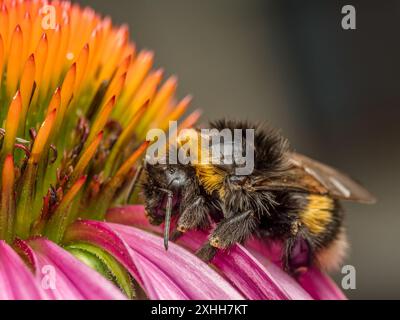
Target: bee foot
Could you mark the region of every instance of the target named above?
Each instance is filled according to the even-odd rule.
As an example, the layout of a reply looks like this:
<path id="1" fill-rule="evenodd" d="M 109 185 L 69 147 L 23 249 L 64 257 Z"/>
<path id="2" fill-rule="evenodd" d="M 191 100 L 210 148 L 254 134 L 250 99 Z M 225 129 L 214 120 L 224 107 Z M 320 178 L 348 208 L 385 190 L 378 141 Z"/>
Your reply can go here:
<path id="1" fill-rule="evenodd" d="M 208 262 L 209 261 L 214 257 L 217 252 L 217 249 L 214 247 L 209 244 L 211 243 L 206 243 L 196 252 L 196 256 L 198 257 L 204 261 Z"/>
<path id="2" fill-rule="evenodd" d="M 177 231 L 182 232 L 180 233 L 185 233 L 187 230 L 187 228 L 183 227 L 185 226 L 179 225 L 177 227 Z"/>
<path id="3" fill-rule="evenodd" d="M 308 271 L 308 267 L 307 267 L 303 266 L 305 267 L 300 267 L 293 271 L 293 275 L 296 277 L 298 277 L 304 274 Z"/>
<path id="4" fill-rule="evenodd" d="M 170 238 L 171 241 L 175 241 L 179 239 L 179 238 L 185 233 L 178 230 L 174 230 L 171 235 Z"/>
<path id="5" fill-rule="evenodd" d="M 222 249 L 221 243 L 219 237 L 211 237 L 209 241 L 211 246 L 217 248 Z"/>

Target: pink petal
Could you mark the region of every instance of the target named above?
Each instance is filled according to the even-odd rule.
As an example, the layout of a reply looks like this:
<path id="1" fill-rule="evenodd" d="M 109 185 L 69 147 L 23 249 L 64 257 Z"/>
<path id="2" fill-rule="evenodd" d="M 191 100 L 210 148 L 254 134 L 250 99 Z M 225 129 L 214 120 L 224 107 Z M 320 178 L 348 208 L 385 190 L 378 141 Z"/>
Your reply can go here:
<path id="1" fill-rule="evenodd" d="M 299 277 L 298 281 L 305 290 L 310 294 L 313 299 L 320 300 L 346 300 L 347 298 L 330 277 L 323 272 L 315 268 L 311 268 L 305 273 Z M 277 243 L 268 244 L 262 241 L 255 239 L 253 239 L 246 244 L 251 252 L 255 253 L 258 259 L 264 264 L 269 260 L 274 261 L 276 265 L 281 265 L 280 259 L 281 245 Z"/>
<path id="2" fill-rule="evenodd" d="M 261 288 L 257 288 L 248 284 L 252 282 L 245 281 L 239 289 L 246 297 L 253 299 L 259 299 L 267 297 L 273 298 L 277 298 L 282 295 L 292 296 L 286 298 L 299 299 L 308 299 L 311 297 L 315 299 L 346 299 L 345 295 L 330 278 L 329 276 L 315 269 L 310 270 L 299 279 L 299 283 L 287 274 L 281 270 L 280 258 L 282 249 L 280 243 L 267 242 L 256 239 L 252 239 L 246 243 L 246 249 L 239 245 L 224 256 L 221 252 L 212 260 L 213 264 L 220 268 L 228 279 L 234 284 L 243 282 L 233 278 L 240 274 L 253 280 L 253 284 Z M 145 215 L 144 207 L 139 205 L 111 208 L 107 215 L 107 221 L 135 226 L 160 234 L 162 232 L 162 228 L 151 225 Z M 178 242 L 193 251 L 197 250 L 206 239 L 207 234 L 199 232 L 191 232 Z M 264 268 L 264 273 L 268 274 L 269 282 L 265 285 L 265 279 L 261 281 L 261 277 L 256 280 L 249 275 L 246 274 L 247 270 L 252 270 L 251 264 L 257 264 Z M 271 288 L 277 288 L 273 286 L 280 286 L 282 293 L 271 292 Z M 304 294 L 305 289 L 309 294 Z M 244 264 L 239 266 L 239 262 Z M 229 261 L 230 266 L 226 265 Z M 303 290 L 299 285 L 303 286 Z"/>
<path id="3" fill-rule="evenodd" d="M 304 274 L 300 277 L 299 281 L 303 287 L 314 299 L 319 300 L 347 300 L 347 298 L 344 294 L 332 280 L 324 273 L 317 269 L 314 268 L 309 270 Z"/>
<path id="4" fill-rule="evenodd" d="M 282 245 L 280 242 L 274 241 L 262 241 L 261 239 L 253 237 L 247 241 L 245 245 L 248 250 L 254 255 L 263 263 L 264 263 L 266 259 L 273 262 L 281 267 L 282 267 L 281 263 Z"/>
<path id="5" fill-rule="evenodd" d="M 120 244 L 124 244 L 124 250 L 130 254 L 129 262 L 125 255 L 115 256 L 131 273 L 144 289 L 150 299 L 243 299 L 241 295 L 215 271 L 195 256 L 179 246 L 172 243 L 167 253 L 159 237 L 138 229 L 116 224 L 93 221 L 76 221 L 69 229 L 66 234 L 65 241 L 79 240 L 88 241 L 98 245 L 114 255 L 114 250 L 108 246 L 104 248 L 105 239 L 114 234 L 114 238 L 120 238 Z M 131 267 L 133 263 L 135 267 L 133 273 Z"/>
<path id="6" fill-rule="evenodd" d="M 310 295 L 305 292 L 297 282 L 274 264 L 270 263 L 264 266 L 251 255 L 243 246 L 236 245 L 228 252 L 218 252 L 212 262 L 237 289 L 248 299 L 311 299 Z M 107 215 L 107 220 L 130 225 L 138 226 L 145 229 L 150 229 L 155 232 L 162 233 L 162 228 L 150 225 L 145 215 L 143 206 L 129 206 L 111 209 Z M 191 231 L 183 236 L 179 241 L 180 244 L 192 251 L 196 251 L 207 239 L 207 233 L 198 231 Z M 158 242 L 163 242 L 159 237 Z"/>
<path id="7" fill-rule="evenodd" d="M 105 227 L 103 224 L 95 223 L 88 221 L 81 220 L 70 226 L 64 237 L 64 243 L 72 242 L 77 240 L 95 243 L 115 257 L 132 275 L 137 280 L 139 284 L 143 283 L 138 270 L 131 256 L 132 253 L 129 247 L 122 238 L 109 228 Z"/>
<path id="8" fill-rule="evenodd" d="M 161 238 L 135 228 L 117 224 L 108 224 L 111 228 L 119 233 L 129 243 L 130 247 L 138 253 L 152 259 L 153 263 L 166 273 L 182 288 L 186 287 L 186 291 L 189 299 L 239 299 L 241 297 L 227 282 L 205 263 L 192 254 L 172 242 L 168 251 L 165 251 Z M 144 242 L 147 247 L 143 246 Z M 151 252 L 151 257 L 148 253 Z"/>
<path id="9" fill-rule="evenodd" d="M 36 300 L 45 298 L 46 296 L 36 280 L 33 274 L 14 250 L 7 244 L 3 241 L 0 241 L 0 300 L 7 300 L 11 299 L 16 300 Z"/>
<path id="10" fill-rule="evenodd" d="M 146 289 L 147 295 L 150 299 L 157 300 L 186 300 L 190 299 L 188 294 L 177 285 L 174 280 L 156 265 L 145 257 L 135 252 L 134 250 L 130 249 L 130 251 L 132 258 L 135 262 L 137 267 L 140 271 L 141 278 L 143 279 L 142 287 Z"/>
<path id="11" fill-rule="evenodd" d="M 285 272 L 273 263 L 268 261 L 263 265 L 245 248 L 241 245 L 237 244 L 232 247 L 229 251 L 219 251 L 211 262 L 218 268 L 231 283 L 249 299 L 256 300 L 266 299 L 271 300 L 280 300 L 284 299 L 297 300 L 305 300 L 312 299 L 310 295 L 291 277 Z M 194 252 L 207 240 L 207 233 L 199 231 L 191 231 L 183 236 L 179 241 L 183 246 L 190 248 Z"/>
<path id="12" fill-rule="evenodd" d="M 44 238 L 37 238 L 28 242 L 29 246 L 34 250 L 30 253 L 35 256 L 37 280 L 42 284 L 46 277 L 51 277 L 54 281 L 54 287 L 46 285 L 46 292 L 51 299 L 64 299 L 68 300 L 77 299 L 100 300 L 123 300 L 127 298 L 112 282 L 106 279 L 100 274 L 89 267 L 77 259 L 72 255 L 54 243 Z"/>
<path id="13" fill-rule="evenodd" d="M 307 300 L 311 299 L 310 295 L 305 292 L 298 283 L 278 267 L 272 263 L 264 266 L 256 259 L 241 245 L 235 245 L 229 253 L 221 254 L 217 254 L 212 263 L 219 268 L 232 283 L 236 283 L 243 293 L 250 299 L 266 299 L 273 300 L 278 299 L 303 300 Z"/>
<path id="14" fill-rule="evenodd" d="M 108 210 L 106 217 L 106 221 L 126 225 L 133 226 L 153 232 L 159 234 L 161 230 L 159 226 L 151 225 L 145 214 L 145 210 L 143 205 L 128 205 L 126 206 L 116 207 Z"/>

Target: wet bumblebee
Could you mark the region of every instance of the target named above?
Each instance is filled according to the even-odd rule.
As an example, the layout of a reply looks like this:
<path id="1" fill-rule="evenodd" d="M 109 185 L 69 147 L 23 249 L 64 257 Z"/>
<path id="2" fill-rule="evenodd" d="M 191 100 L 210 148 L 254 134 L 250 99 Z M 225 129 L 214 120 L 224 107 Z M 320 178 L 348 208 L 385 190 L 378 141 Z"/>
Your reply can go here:
<path id="1" fill-rule="evenodd" d="M 199 256 L 205 260 L 210 260 L 218 249 L 227 249 L 235 243 L 243 243 L 252 236 L 267 240 L 278 240 L 283 243 L 282 264 L 288 272 L 295 274 L 314 264 L 324 269 L 330 270 L 339 266 L 344 255 L 347 244 L 343 221 L 343 212 L 338 200 L 350 200 L 363 203 L 372 203 L 376 200 L 369 192 L 346 175 L 333 168 L 292 151 L 286 139 L 270 128 L 245 122 L 220 120 L 209 125 L 216 130 L 254 129 L 254 171 L 249 175 L 237 175 L 235 170 L 238 165 L 188 164 L 149 164 L 145 162 L 144 169 L 144 191 L 146 211 L 151 224 L 159 224 L 165 221 L 164 243 L 167 249 L 171 216 L 176 215 L 177 221 L 175 229 L 171 234 L 172 240 L 190 229 L 208 229 L 216 222 L 216 227 L 211 233 L 208 240 L 198 252 Z"/>

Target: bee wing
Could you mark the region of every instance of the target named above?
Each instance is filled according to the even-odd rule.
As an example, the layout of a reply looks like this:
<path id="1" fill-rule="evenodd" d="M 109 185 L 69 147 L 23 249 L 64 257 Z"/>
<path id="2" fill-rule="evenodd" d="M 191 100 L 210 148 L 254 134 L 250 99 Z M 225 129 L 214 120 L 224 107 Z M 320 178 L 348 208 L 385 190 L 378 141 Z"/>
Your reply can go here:
<path id="1" fill-rule="evenodd" d="M 375 197 L 363 187 L 345 174 L 329 166 L 297 153 L 291 153 L 288 155 L 291 168 L 287 170 L 283 176 L 281 175 L 277 177 L 262 178 L 255 182 L 254 186 L 255 190 L 296 190 L 316 194 L 327 195 L 335 199 L 341 199 L 354 201 L 364 203 L 372 203 L 376 202 Z"/>
<path id="2" fill-rule="evenodd" d="M 289 153 L 289 159 L 294 167 L 294 177 L 288 180 L 296 181 L 295 184 L 302 186 L 312 192 L 322 194 L 327 194 L 334 198 L 341 199 L 350 200 L 363 203 L 375 203 L 376 201 L 375 197 L 361 185 L 345 174 L 331 167 L 303 155 L 296 153 Z"/>

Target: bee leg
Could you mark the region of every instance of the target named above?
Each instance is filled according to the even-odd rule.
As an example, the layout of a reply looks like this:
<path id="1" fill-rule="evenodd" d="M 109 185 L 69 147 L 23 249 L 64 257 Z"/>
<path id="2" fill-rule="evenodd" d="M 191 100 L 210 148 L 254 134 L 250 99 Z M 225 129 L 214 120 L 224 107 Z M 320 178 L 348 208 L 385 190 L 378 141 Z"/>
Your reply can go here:
<path id="1" fill-rule="evenodd" d="M 289 238 L 285 242 L 285 244 L 282 259 L 283 266 L 285 270 L 292 275 L 297 276 L 303 273 L 308 269 L 312 262 L 313 252 L 311 243 L 309 239 L 304 235 L 298 234 Z"/>
<path id="2" fill-rule="evenodd" d="M 184 233 L 185 231 L 193 229 L 205 229 L 209 228 L 210 224 L 210 220 L 208 214 L 210 210 L 206 201 L 203 196 L 199 195 L 193 200 L 193 195 L 191 195 L 191 204 L 186 203 L 188 202 L 184 196 L 181 206 L 181 214 L 178 220 L 177 225 L 177 231 Z"/>
<path id="3" fill-rule="evenodd" d="M 207 242 L 196 252 L 196 256 L 203 260 L 204 261 L 208 262 L 209 261 L 214 257 L 217 252 L 218 249 L 214 247 L 208 242 Z"/>
<path id="4" fill-rule="evenodd" d="M 202 193 L 201 187 L 196 180 L 191 180 L 182 191 L 182 199 L 180 205 L 180 215 L 178 219 L 177 224 L 176 230 L 182 234 L 188 230 L 195 229 L 207 229 L 210 227 L 210 223 L 209 214 L 210 210 L 209 205 Z"/>
<path id="5" fill-rule="evenodd" d="M 165 196 L 166 195 L 158 190 L 160 189 L 152 184 L 152 183 L 148 183 L 144 185 L 144 190 L 146 198 L 145 205 L 145 209 L 146 215 L 149 220 L 151 224 L 159 225 L 160 224 L 164 221 L 163 217 L 158 217 L 157 212 L 157 210 L 162 202 Z"/>
<path id="6" fill-rule="evenodd" d="M 170 241 L 173 241 L 174 242 L 178 240 L 184 233 L 185 232 L 178 231 L 175 227 L 174 229 L 171 233 L 170 237 Z"/>
<path id="7" fill-rule="evenodd" d="M 227 219 L 223 220 L 219 223 L 217 227 L 211 235 L 209 239 L 209 243 L 214 247 L 221 249 L 225 249 L 238 242 L 243 243 L 248 237 L 252 235 L 258 224 L 258 220 L 254 214 L 254 212 L 250 210 L 246 211 L 246 212 L 239 214 Z"/>
<path id="8" fill-rule="evenodd" d="M 211 260 L 215 255 L 218 249 L 225 249 L 238 242 L 240 243 L 245 241 L 254 231 L 258 223 L 258 221 L 253 212 L 250 210 L 221 221 L 215 230 L 211 235 L 208 242 L 203 245 L 196 253 L 197 256 L 206 261 Z"/>

